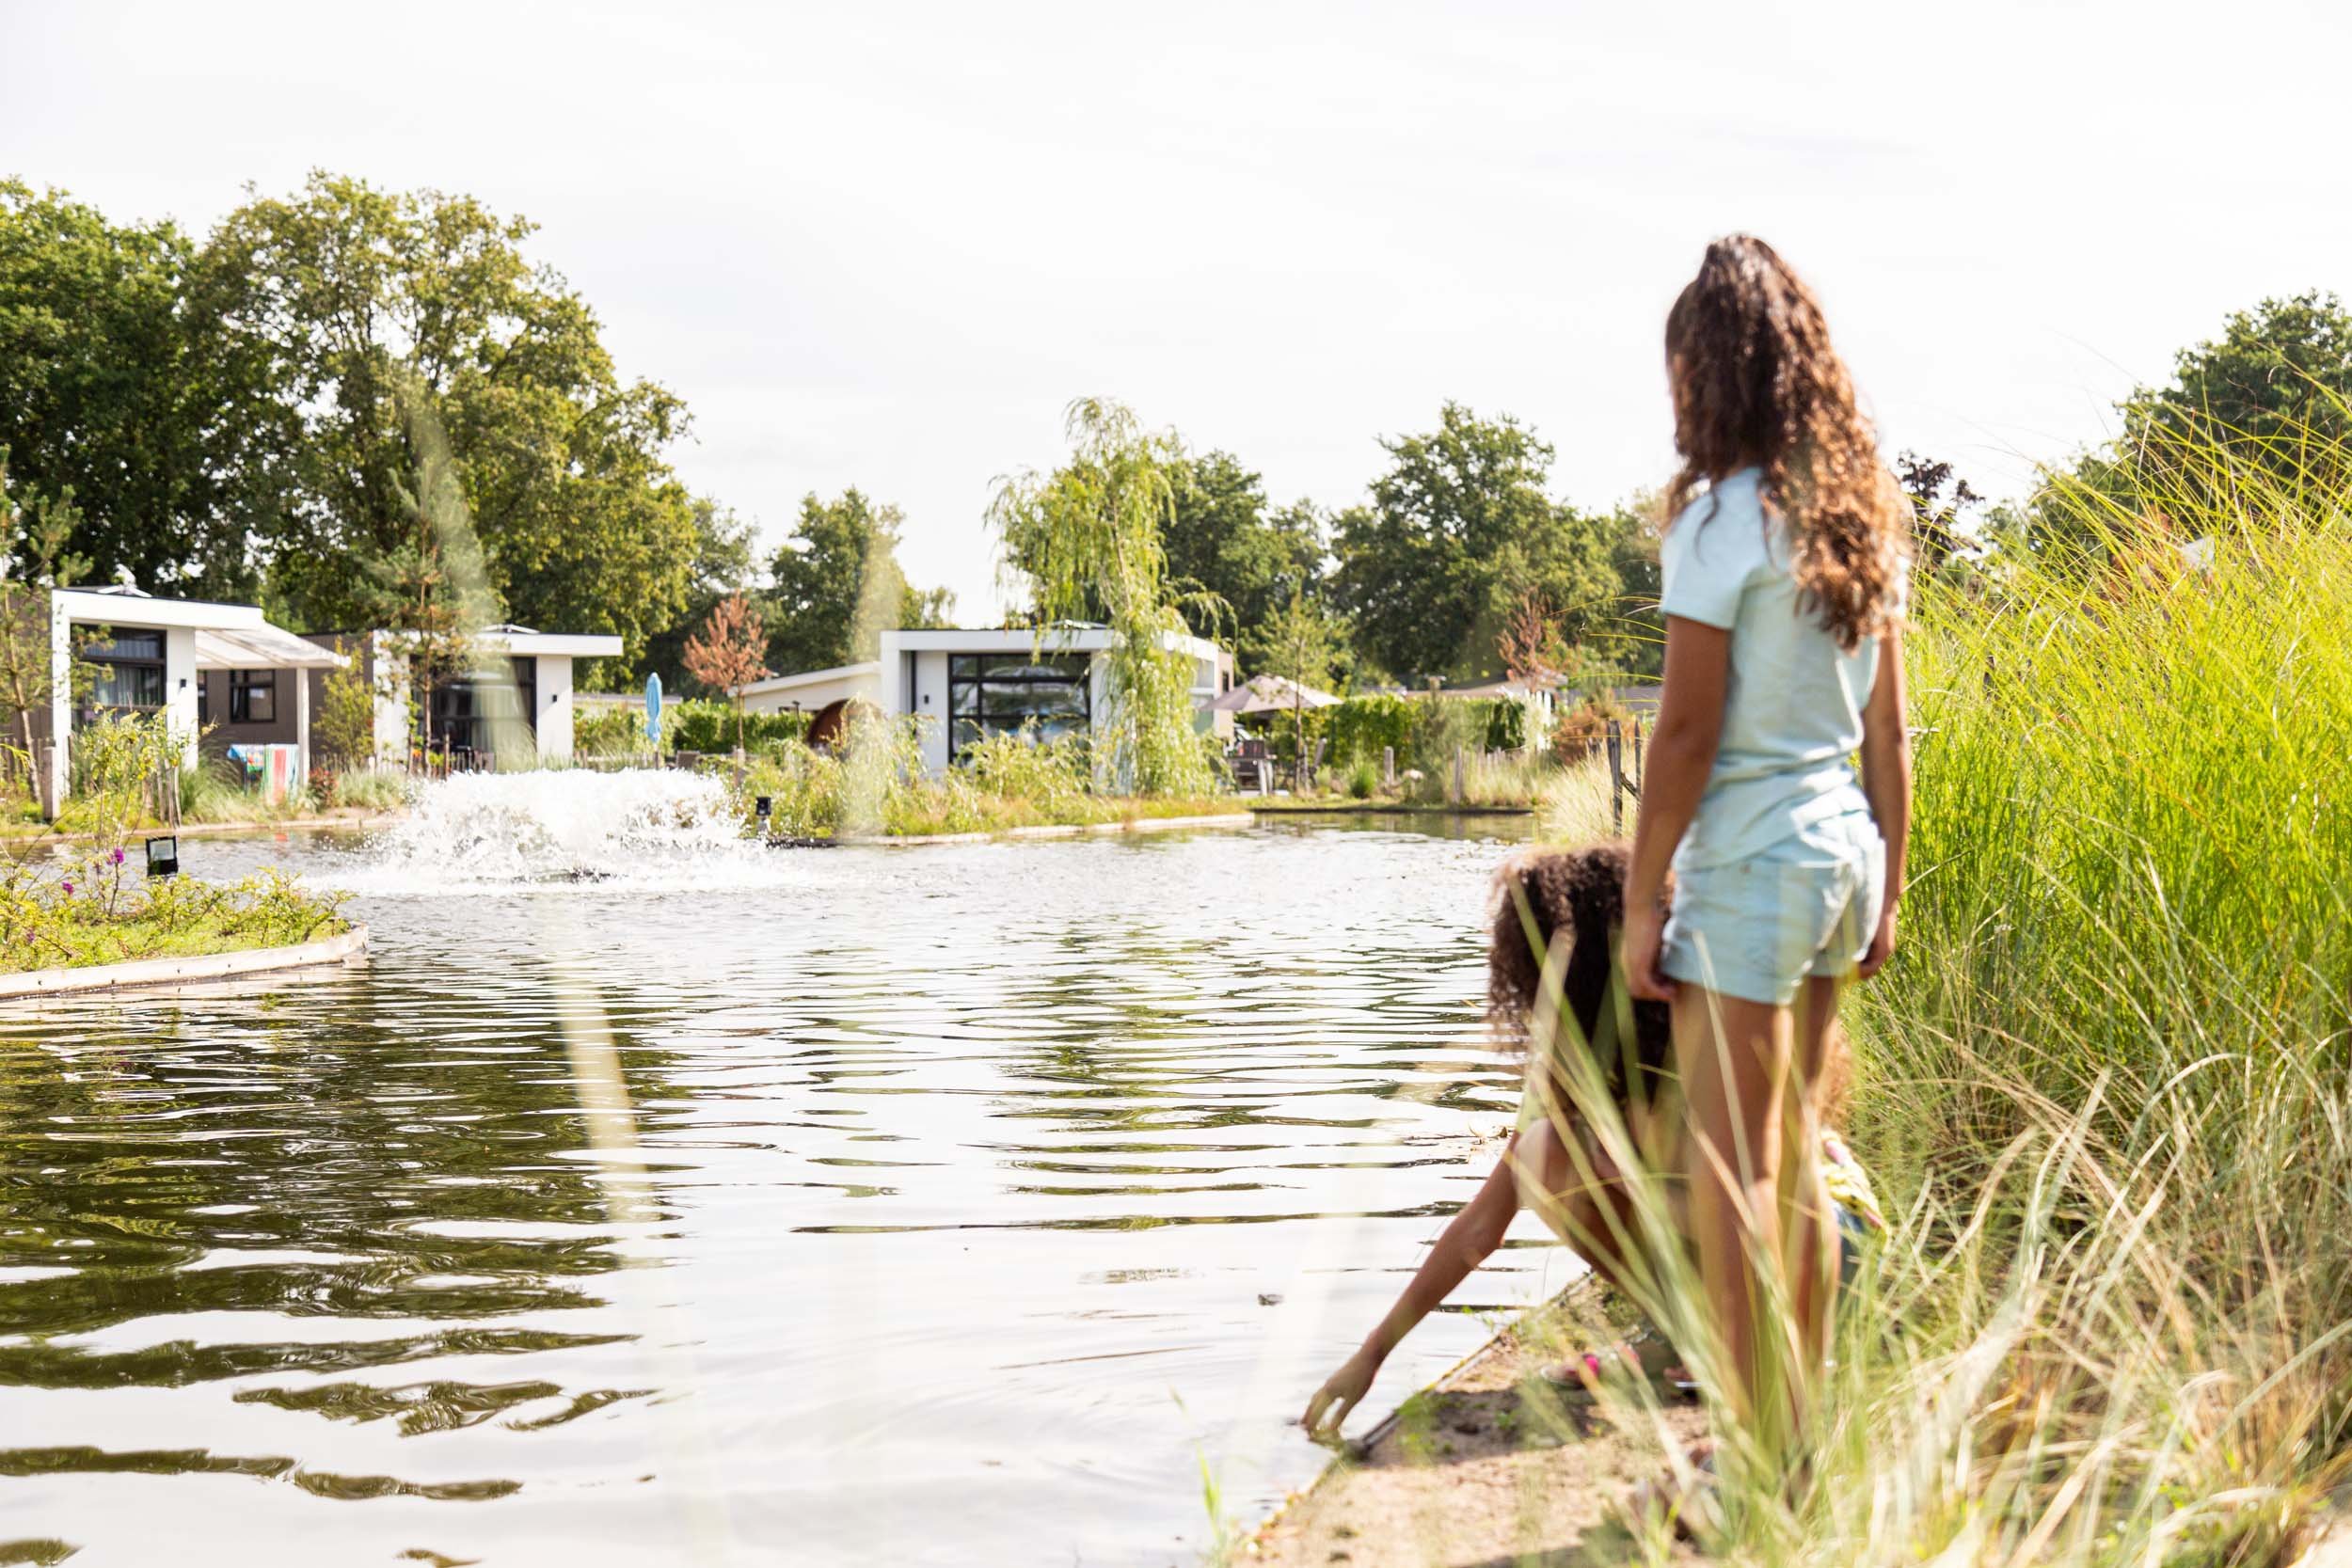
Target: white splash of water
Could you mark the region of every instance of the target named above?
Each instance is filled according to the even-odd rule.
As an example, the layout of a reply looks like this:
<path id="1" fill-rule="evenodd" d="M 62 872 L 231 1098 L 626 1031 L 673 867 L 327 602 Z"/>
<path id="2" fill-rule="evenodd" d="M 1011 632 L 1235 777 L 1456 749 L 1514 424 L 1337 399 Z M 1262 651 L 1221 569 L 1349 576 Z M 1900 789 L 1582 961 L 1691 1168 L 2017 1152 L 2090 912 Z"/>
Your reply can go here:
<path id="1" fill-rule="evenodd" d="M 789 854 L 753 843 L 731 812 L 723 780 L 674 769 L 632 769 L 608 773 L 581 770 L 462 774 L 424 784 L 407 816 L 370 840 L 325 879 L 356 893 L 398 895 L 425 895 L 501 889 L 677 891 L 774 884 L 793 880 Z"/>

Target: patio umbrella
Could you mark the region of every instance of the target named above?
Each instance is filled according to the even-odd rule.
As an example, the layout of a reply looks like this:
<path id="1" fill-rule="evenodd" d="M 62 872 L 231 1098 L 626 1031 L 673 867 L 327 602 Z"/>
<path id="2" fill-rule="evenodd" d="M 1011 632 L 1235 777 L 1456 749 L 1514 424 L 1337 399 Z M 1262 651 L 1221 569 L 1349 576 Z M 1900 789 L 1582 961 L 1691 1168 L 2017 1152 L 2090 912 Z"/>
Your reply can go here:
<path id="1" fill-rule="evenodd" d="M 1276 674 L 1260 674 L 1215 699 L 1210 705 L 1213 711 L 1239 714 L 1293 711 L 1299 708 L 1317 708 L 1338 705 L 1343 700 Z"/>

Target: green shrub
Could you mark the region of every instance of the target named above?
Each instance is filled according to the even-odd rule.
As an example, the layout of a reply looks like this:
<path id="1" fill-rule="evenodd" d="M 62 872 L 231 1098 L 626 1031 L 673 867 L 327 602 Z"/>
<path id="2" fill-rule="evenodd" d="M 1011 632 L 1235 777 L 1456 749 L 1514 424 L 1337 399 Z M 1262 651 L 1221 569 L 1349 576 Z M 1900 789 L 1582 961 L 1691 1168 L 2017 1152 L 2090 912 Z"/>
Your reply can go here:
<path id="1" fill-rule="evenodd" d="M 1391 693 L 1354 697 L 1322 711 L 1330 743 L 1330 762 L 1343 767 L 1360 761 L 1377 763 L 1385 748 L 1393 748 L 1400 768 L 1408 764 L 1418 715 L 1415 700 Z"/>
<path id="2" fill-rule="evenodd" d="M 1526 704 L 1512 698 L 1482 699 L 1485 709 L 1485 746 L 1486 750 L 1518 752 L 1526 750 L 1529 742 L 1528 708 Z"/>
<path id="3" fill-rule="evenodd" d="M 662 713 L 665 750 L 714 754 L 731 752 L 737 743 L 738 717 L 730 701 L 698 698 L 665 704 Z M 741 736 L 747 752 L 771 747 L 777 743 L 804 741 L 814 716 L 803 711 L 788 710 L 777 712 L 752 712 L 742 715 Z M 642 738 L 643 718 L 638 718 L 638 734 Z"/>
<path id="4" fill-rule="evenodd" d="M 1353 766 L 1348 774 L 1348 793 L 1356 800 L 1368 800 L 1374 796 L 1379 784 L 1378 768 L 1370 760 L 1358 760 Z"/>
<path id="5" fill-rule="evenodd" d="M 592 757 L 616 757 L 632 755 L 648 751 L 643 712 L 628 708 L 580 708 L 574 717 L 574 754 Z"/>

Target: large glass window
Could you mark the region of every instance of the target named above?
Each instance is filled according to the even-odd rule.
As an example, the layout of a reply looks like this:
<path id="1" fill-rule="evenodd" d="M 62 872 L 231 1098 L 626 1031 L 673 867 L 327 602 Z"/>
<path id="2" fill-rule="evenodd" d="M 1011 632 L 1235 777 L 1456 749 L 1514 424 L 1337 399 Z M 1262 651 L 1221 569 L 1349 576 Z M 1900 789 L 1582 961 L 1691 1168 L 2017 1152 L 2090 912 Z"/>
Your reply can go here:
<path id="1" fill-rule="evenodd" d="M 230 673 L 230 721 L 236 723 L 270 723 L 275 721 L 275 670 L 232 670 Z"/>
<path id="2" fill-rule="evenodd" d="M 488 754 L 496 749 L 493 720 L 522 719 L 524 734 L 535 734 L 535 657 L 511 657 L 503 681 L 494 669 L 442 679 L 435 683 L 431 696 L 432 736 L 437 752 L 445 742 L 452 751 Z M 512 689 L 511 699 L 501 688 Z"/>
<path id="3" fill-rule="evenodd" d="M 166 704 L 165 640 L 162 631 L 124 631 L 84 645 L 80 657 L 96 667 L 87 705 L 90 709 L 158 709 Z"/>
<path id="4" fill-rule="evenodd" d="M 1019 732 L 1033 720 L 1041 739 L 1084 733 L 1089 725 L 1089 655 L 1039 655 L 1009 653 L 984 655 L 950 655 L 948 690 L 951 743 L 959 749 L 984 736 Z"/>

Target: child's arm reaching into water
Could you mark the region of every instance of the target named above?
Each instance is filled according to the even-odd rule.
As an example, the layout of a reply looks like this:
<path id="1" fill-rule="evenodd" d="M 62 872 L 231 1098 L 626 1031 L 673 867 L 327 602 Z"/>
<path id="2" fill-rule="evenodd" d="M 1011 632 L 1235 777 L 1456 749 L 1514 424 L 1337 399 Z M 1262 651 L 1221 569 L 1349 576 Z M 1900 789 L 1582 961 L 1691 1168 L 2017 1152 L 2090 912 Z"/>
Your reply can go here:
<path id="1" fill-rule="evenodd" d="M 1521 1202 L 1517 1164 L 1520 1138 L 1515 1135 L 1475 1196 L 1451 1221 L 1392 1307 L 1344 1365 L 1317 1390 L 1306 1409 L 1301 1424 L 1313 1435 L 1335 1433 L 1342 1421 L 1368 1390 L 1389 1353 L 1471 1272 L 1498 1248 Z"/>

